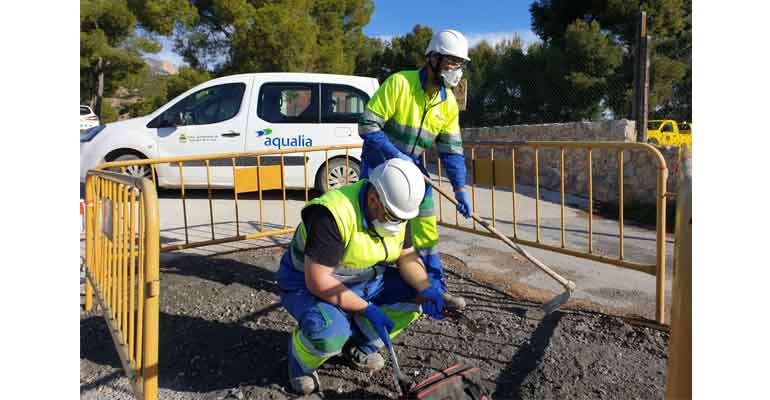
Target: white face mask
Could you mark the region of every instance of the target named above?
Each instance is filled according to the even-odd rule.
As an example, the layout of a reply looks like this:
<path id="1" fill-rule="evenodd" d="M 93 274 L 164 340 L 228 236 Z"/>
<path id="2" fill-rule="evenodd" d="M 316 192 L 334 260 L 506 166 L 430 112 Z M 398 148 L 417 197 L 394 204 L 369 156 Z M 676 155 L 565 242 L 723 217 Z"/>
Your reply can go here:
<path id="1" fill-rule="evenodd" d="M 389 236 L 393 236 L 399 233 L 403 228 L 404 223 L 386 222 L 382 222 L 376 219 L 371 222 L 376 233 L 383 237 Z"/>
<path id="2" fill-rule="evenodd" d="M 462 68 L 457 68 L 453 70 L 442 70 L 440 74 L 443 79 L 445 85 L 450 88 L 454 87 L 458 85 L 462 77 Z"/>

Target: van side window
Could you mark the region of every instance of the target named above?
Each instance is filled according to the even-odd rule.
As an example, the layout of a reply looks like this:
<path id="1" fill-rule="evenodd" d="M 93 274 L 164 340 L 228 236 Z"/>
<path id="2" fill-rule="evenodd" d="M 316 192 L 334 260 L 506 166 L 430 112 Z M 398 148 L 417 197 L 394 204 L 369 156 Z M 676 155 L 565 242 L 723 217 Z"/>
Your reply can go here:
<path id="1" fill-rule="evenodd" d="M 363 112 L 369 98 L 367 94 L 360 90 L 350 86 L 333 84 L 322 84 L 322 110 L 321 123 L 357 123 L 360 116 Z"/>
<path id="2" fill-rule="evenodd" d="M 259 100 L 257 108 L 257 115 L 265 121 L 273 123 L 319 123 L 319 107 L 318 84 L 308 83 L 265 83 L 260 89 Z"/>
<path id="3" fill-rule="evenodd" d="M 673 126 L 671 122 L 666 122 L 661 129 L 661 132 L 673 132 Z"/>
<path id="4" fill-rule="evenodd" d="M 235 117 L 239 111 L 246 85 L 242 83 L 228 83 L 203 89 L 189 95 L 171 107 L 153 120 L 147 127 L 156 127 L 202 125 L 218 123 Z"/>

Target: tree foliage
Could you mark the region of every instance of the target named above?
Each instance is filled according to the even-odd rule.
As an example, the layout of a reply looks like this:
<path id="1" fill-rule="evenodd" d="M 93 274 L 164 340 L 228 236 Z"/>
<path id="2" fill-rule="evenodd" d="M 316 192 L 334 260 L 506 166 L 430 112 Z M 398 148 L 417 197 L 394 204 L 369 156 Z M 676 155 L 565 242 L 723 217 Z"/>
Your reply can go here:
<path id="1" fill-rule="evenodd" d="M 691 86 L 687 81 L 691 68 L 690 56 L 691 50 L 691 0 L 652 0 L 641 2 L 629 0 L 609 0 L 605 1 L 583 0 L 537 0 L 530 7 L 533 20 L 532 28 L 544 42 L 544 46 L 565 49 L 583 47 L 581 43 L 569 44 L 569 30 L 580 24 L 596 24 L 600 28 L 593 36 L 604 36 L 609 46 L 619 49 L 622 59 L 620 64 L 607 78 L 607 97 L 604 102 L 616 116 L 629 117 L 631 113 L 633 78 L 633 49 L 635 45 L 636 27 L 639 11 L 646 11 L 648 18 L 647 26 L 648 34 L 652 37 L 650 89 L 650 110 L 655 114 L 663 110 L 677 110 L 676 115 L 667 116 L 686 120 L 691 112 L 684 107 L 677 106 L 687 94 L 687 88 Z M 600 61 L 605 57 L 616 57 L 606 50 L 594 60 Z"/>
<path id="2" fill-rule="evenodd" d="M 381 81 L 391 74 L 401 70 L 418 68 L 424 64 L 425 60 L 424 53 L 433 34 L 433 30 L 429 27 L 417 24 L 413 27 L 412 31 L 402 36 L 397 36 L 388 41 L 384 41 L 376 38 L 365 41 L 367 49 L 363 51 L 357 62 L 355 73 L 363 75 L 376 77 Z"/>
<path id="3" fill-rule="evenodd" d="M 178 24 L 185 23 L 192 15 L 188 1 L 179 0 L 82 0 L 80 4 L 80 81 L 81 101 L 86 100 L 90 102 L 97 114 L 101 115 L 102 98 L 113 93 L 118 87 L 120 81 L 142 70 L 145 66 L 142 53 L 157 53 L 161 48 L 160 44 L 152 38 L 152 34 L 169 34 Z M 147 35 L 137 35 L 138 29 Z"/>
<path id="4" fill-rule="evenodd" d="M 133 117 L 147 115 L 189 89 L 213 78 L 208 72 L 184 66 L 178 69 L 177 74 L 171 75 L 159 74 L 151 71 L 148 67 L 129 77 L 122 82 L 131 94 L 141 96 L 141 100 L 127 104 L 121 113 L 126 113 Z"/>
<path id="5" fill-rule="evenodd" d="M 361 29 L 368 23 L 374 8 L 372 0 L 303 0 L 263 1 L 227 0 L 223 1 L 204 0 L 193 2 L 196 14 L 195 22 L 190 29 L 178 31 L 174 46 L 192 68 L 209 68 L 217 74 L 248 72 L 292 72 L 297 71 L 348 74 L 354 72 L 357 56 L 367 41 Z"/>
<path id="6" fill-rule="evenodd" d="M 431 26 L 416 24 L 409 33 L 387 39 L 365 36 L 362 31 L 375 9 L 371 0 L 81 0 L 81 98 L 94 103 L 124 86 L 132 96 L 141 93 L 142 100 L 125 107 L 132 116 L 144 115 L 193 86 L 219 75 L 253 72 L 318 72 L 372 76 L 382 81 L 396 71 L 419 68 L 425 63 L 424 53 L 434 31 Z M 651 116 L 691 120 L 691 0 L 649 0 L 642 2 L 627 0 L 536 0 L 531 4 L 532 28 L 541 40 L 526 47 L 517 34 L 493 46 L 483 41 L 470 49 L 471 64 L 464 74 L 469 83 L 467 109 L 461 113 L 461 125 L 472 126 L 551 122 L 630 117 L 633 88 L 633 54 L 639 10 L 647 11 L 649 34 L 653 37 L 651 53 L 650 102 Z M 175 49 L 187 64 L 174 76 L 155 75 L 143 62 L 142 55 L 160 50 L 156 35 L 173 36 Z"/>
<path id="7" fill-rule="evenodd" d="M 524 54 L 521 38 L 516 35 L 509 40 L 505 40 L 492 47 L 487 42 L 483 41 L 469 51 L 469 56 L 472 61 L 472 66 L 467 71 L 465 77 L 468 81 L 467 109 L 461 113 L 461 123 L 465 126 L 499 125 L 512 122 L 514 119 L 518 121 L 521 99 L 521 90 Z"/>

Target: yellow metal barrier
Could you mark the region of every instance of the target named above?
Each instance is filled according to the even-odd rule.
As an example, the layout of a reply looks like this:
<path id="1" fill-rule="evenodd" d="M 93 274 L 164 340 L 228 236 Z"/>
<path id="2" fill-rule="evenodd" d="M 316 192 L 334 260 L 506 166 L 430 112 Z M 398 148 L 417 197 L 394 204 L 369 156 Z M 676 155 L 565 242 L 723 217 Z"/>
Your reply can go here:
<path id="1" fill-rule="evenodd" d="M 160 158 L 103 163 L 97 166 L 96 170 L 121 170 L 124 174 L 128 166 L 149 165 L 153 183 L 157 182 L 156 165 L 166 163 L 177 164 L 179 169 L 179 180 L 184 226 L 184 244 L 173 244 L 160 247 L 160 252 L 166 252 L 245 240 L 250 240 L 293 233 L 295 227 L 287 225 L 287 200 L 284 182 L 285 158 L 293 154 L 301 155 L 305 161 L 303 165 L 304 197 L 305 201 L 309 201 L 309 192 L 314 177 L 309 181 L 307 163 L 309 153 L 323 152 L 325 161 L 322 171 L 328 188 L 330 172 L 328 167 L 330 160 L 330 152 L 336 153 L 333 157 L 345 159 L 346 173 L 351 170 L 350 149 L 360 149 L 362 145 L 338 145 L 336 146 L 319 146 L 302 148 L 272 149 L 255 152 L 228 153 L 168 158 Z M 211 239 L 194 241 L 190 239 L 187 212 L 187 196 L 184 178 L 184 163 L 203 162 L 206 169 L 211 235 Z M 236 234 L 231 236 L 216 237 L 214 230 L 213 203 L 212 205 L 211 163 L 218 160 L 226 160 L 232 165 L 231 172 L 234 216 Z M 258 232 L 244 234 L 240 232 L 239 195 L 248 192 L 257 192 L 259 205 Z M 266 230 L 263 199 L 263 191 L 280 189 L 282 198 L 282 222 L 279 228 Z M 279 156 L 280 160 L 278 165 L 262 165 L 262 159 L 267 156 Z M 254 165 L 243 165 L 254 159 Z"/>
<path id="2" fill-rule="evenodd" d="M 157 199 L 155 187 L 149 180 L 132 177 L 113 172 L 91 170 L 86 177 L 86 287 L 85 310 L 92 310 L 94 294 L 102 311 L 122 364 L 137 398 L 152 400 L 157 399 L 159 292 L 159 235 Z"/>
<path id="3" fill-rule="evenodd" d="M 655 147 L 645 143 L 603 142 L 530 141 L 513 143 L 493 142 L 464 143 L 466 157 L 470 158 L 471 198 L 474 212 L 477 212 L 477 186 L 482 185 L 491 189 L 491 223 L 493 227 L 498 219 L 496 188 L 516 188 L 516 166 L 517 152 L 524 148 L 531 148 L 534 160 L 532 169 L 535 203 L 535 241 L 521 238 L 518 231 L 515 190 L 511 190 L 512 234 L 509 238 L 516 243 L 647 273 L 656 276 L 656 301 L 655 320 L 661 324 L 665 324 L 665 290 L 666 274 L 665 270 L 666 250 L 665 243 L 666 235 L 665 228 L 666 212 L 667 184 L 668 172 L 665 159 Z M 623 191 L 624 151 L 638 151 L 648 153 L 655 164 L 649 167 L 655 169 L 657 183 L 656 200 L 656 255 L 654 264 L 639 263 L 626 258 L 624 250 L 624 196 Z M 619 241 L 618 256 L 614 257 L 598 254 L 594 248 L 593 171 L 593 150 L 616 152 L 618 161 L 618 201 L 619 207 L 618 232 Z M 571 151 L 575 154 L 586 157 L 587 177 L 588 184 L 585 195 L 588 199 L 587 247 L 583 249 L 568 248 L 565 239 L 565 151 Z M 541 239 L 540 150 L 559 151 L 560 207 L 560 246 L 548 244 Z M 469 227 L 461 226 L 457 212 L 453 222 L 444 218 L 443 207 L 439 199 L 438 223 L 443 226 L 490 237 L 495 237 L 484 230 L 478 228 L 475 222 Z M 510 161 L 495 159 L 495 153 L 510 155 Z M 438 184 L 442 183 L 442 165 L 438 161 Z M 480 152 L 488 153 L 488 158 L 478 158 Z"/>
<path id="4" fill-rule="evenodd" d="M 471 184 L 470 190 L 474 211 L 478 211 L 476 193 L 479 185 L 491 185 L 491 223 L 494 227 L 500 219 L 496 189 L 516 187 L 516 161 L 522 148 L 530 147 L 535 161 L 531 170 L 524 173 L 533 173 L 535 227 L 534 241 L 522 238 L 518 231 L 516 196 L 511 193 L 512 223 L 512 240 L 520 244 L 643 272 L 656 276 L 656 301 L 655 320 L 660 323 L 665 323 L 665 226 L 668 170 L 664 158 L 654 146 L 641 143 L 607 142 L 542 142 L 486 143 L 464 144 L 470 164 Z M 349 171 L 350 160 L 349 150 L 362 147 L 359 145 L 341 145 L 234 153 L 102 163 L 97 169 L 122 169 L 134 165 L 150 165 L 151 179 L 156 180 L 155 166 L 162 163 L 175 163 L 179 169 L 179 183 L 184 224 L 184 243 L 162 246 L 161 252 L 288 234 L 293 232 L 294 227 L 287 225 L 287 201 L 283 175 L 285 157 L 292 154 L 301 154 L 305 160 L 310 152 L 324 152 L 326 165 L 330 164 L 329 152 L 345 150 L 345 163 Z M 657 178 L 657 210 L 655 263 L 642 263 L 627 259 L 625 253 L 623 176 L 625 151 L 640 151 L 650 155 L 654 163 L 649 167 L 654 169 Z M 601 254 L 594 247 L 593 172 L 594 150 L 617 152 L 619 217 L 618 228 L 619 247 L 616 257 Z M 583 248 L 568 247 L 565 238 L 565 155 L 568 151 L 587 158 L 588 182 L 585 195 L 588 199 L 587 247 Z M 561 226 L 560 245 L 552 245 L 544 242 L 541 236 L 540 153 L 547 150 L 559 152 Z M 194 162 L 204 162 L 206 169 L 210 223 L 210 238 L 203 240 L 193 240 L 188 235 L 187 197 L 183 165 Z M 213 227 L 214 223 L 210 165 L 217 160 L 225 160 L 231 165 L 235 235 L 216 237 Z M 257 232 L 246 234 L 240 231 L 239 194 L 258 191 L 259 216 Z M 283 223 L 273 225 L 273 229 L 266 229 L 263 199 L 263 190 L 281 189 Z M 460 226 L 457 211 L 453 223 L 444 217 L 442 201 L 438 201 L 438 220 L 441 225 L 486 236 L 491 235 L 474 224 L 470 227 Z M 261 161 L 265 156 L 280 156 L 279 165 L 262 166 Z M 307 161 L 303 163 L 305 202 L 308 198 L 309 187 Z M 495 152 L 510 155 L 510 160 L 495 159 Z M 442 182 L 443 170 L 439 159 L 438 166 L 438 184 Z M 254 165 L 243 166 L 246 159 L 253 159 Z M 487 159 L 476 156 L 483 153 L 489 154 Z M 327 168 L 325 175 L 328 185 L 329 173 Z"/>
<path id="5" fill-rule="evenodd" d="M 673 274 L 673 290 L 671 328 L 671 334 L 669 346 L 666 398 L 673 400 L 691 399 L 692 395 L 692 269 L 692 192 L 691 169 L 691 153 L 687 145 L 681 145 L 685 149 L 680 155 L 682 170 L 680 175 L 681 179 L 680 190 L 677 197 L 676 226 L 675 266 Z"/>
<path id="6" fill-rule="evenodd" d="M 94 293 L 102 307 L 123 365 L 139 398 L 157 399 L 158 275 L 158 253 L 293 233 L 295 227 L 287 225 L 287 202 L 284 172 L 286 155 L 297 154 L 303 155 L 304 201 L 309 201 L 308 153 L 324 152 L 325 166 L 329 165 L 331 152 L 345 159 L 346 175 L 350 170 L 350 151 L 361 145 L 341 145 L 167 158 L 103 163 L 89 173 L 86 182 L 87 215 L 86 250 L 87 279 L 86 290 L 86 308 L 90 310 Z M 476 194 L 479 185 L 489 185 L 491 189 L 491 223 L 494 227 L 498 221 L 512 224 L 512 240 L 519 244 L 644 272 L 656 276 L 656 321 L 664 324 L 665 246 L 666 185 L 668 172 L 662 154 L 649 144 L 612 142 L 523 142 L 519 143 L 480 143 L 464 145 L 470 164 L 471 181 L 470 188 L 474 212 L 478 212 Z M 655 264 L 645 264 L 628 260 L 624 255 L 623 172 L 623 151 L 640 151 L 650 153 L 657 178 L 657 215 Z M 599 254 L 593 246 L 593 150 L 617 151 L 620 213 L 618 223 L 619 246 L 617 258 Z M 568 248 L 565 238 L 565 151 L 583 153 L 588 161 L 588 244 L 585 249 Z M 496 188 L 503 187 L 516 188 L 517 149 L 531 147 L 535 161 L 532 169 L 535 197 L 535 241 L 524 239 L 517 233 L 516 190 L 511 190 L 511 221 L 500 220 Z M 157 177 L 156 165 L 170 163 L 178 165 L 182 213 L 184 224 L 184 243 L 159 246 L 158 203 L 155 188 Z M 561 245 L 544 244 L 540 234 L 540 153 L 542 149 L 559 150 Z M 184 176 L 184 164 L 199 162 L 205 167 L 211 239 L 193 240 L 188 233 L 187 194 Z M 211 177 L 211 164 L 223 159 L 231 171 L 235 235 L 217 237 L 214 227 L 214 210 Z M 241 211 L 239 195 L 256 191 L 259 207 L 258 232 L 246 234 L 240 231 Z M 282 224 L 266 224 L 263 191 L 281 189 Z M 457 212 L 453 223 L 444 219 L 442 202 L 438 199 L 438 224 L 485 236 L 492 235 L 479 229 L 474 222 L 472 227 L 461 226 Z M 128 166 L 150 165 L 149 179 L 130 177 L 107 169 L 126 171 Z M 265 156 L 280 156 L 279 165 L 262 165 Z M 511 160 L 495 159 L 495 152 L 509 154 Z M 443 181 L 442 165 L 438 159 L 438 185 Z M 328 188 L 330 172 L 326 166 L 323 170 Z M 478 158 L 476 154 L 489 152 L 489 159 Z M 244 165 L 244 160 L 254 159 L 254 165 Z"/>

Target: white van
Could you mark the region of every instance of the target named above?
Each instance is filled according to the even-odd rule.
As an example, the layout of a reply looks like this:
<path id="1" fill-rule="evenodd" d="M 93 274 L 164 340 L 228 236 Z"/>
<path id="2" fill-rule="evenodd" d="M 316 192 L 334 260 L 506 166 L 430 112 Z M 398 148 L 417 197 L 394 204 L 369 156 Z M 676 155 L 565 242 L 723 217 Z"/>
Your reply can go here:
<path id="1" fill-rule="evenodd" d="M 103 162 L 251 151 L 288 148 L 361 143 L 357 128 L 357 122 L 369 99 L 380 85 L 375 78 L 326 74 L 300 73 L 252 73 L 217 78 L 194 87 L 147 116 L 97 126 L 81 133 L 80 154 L 80 178 L 83 182 L 88 170 Z M 350 171 L 345 170 L 345 151 L 329 151 L 330 188 L 358 179 L 360 169 L 360 149 L 349 150 Z M 292 154 L 284 157 L 286 188 L 304 188 L 303 154 Z M 308 185 L 327 191 L 324 174 L 325 152 L 308 153 Z M 212 187 L 233 187 L 232 160 L 213 160 L 210 166 Z M 205 163 L 185 162 L 183 171 L 185 187 L 207 187 Z M 180 182 L 178 164 L 165 163 L 155 166 L 160 187 L 178 187 Z M 149 168 L 137 165 L 126 172 L 136 176 L 149 176 Z M 281 162 L 278 156 L 261 156 L 261 165 L 276 165 Z M 255 159 L 240 158 L 237 162 L 243 166 L 256 166 Z"/>

